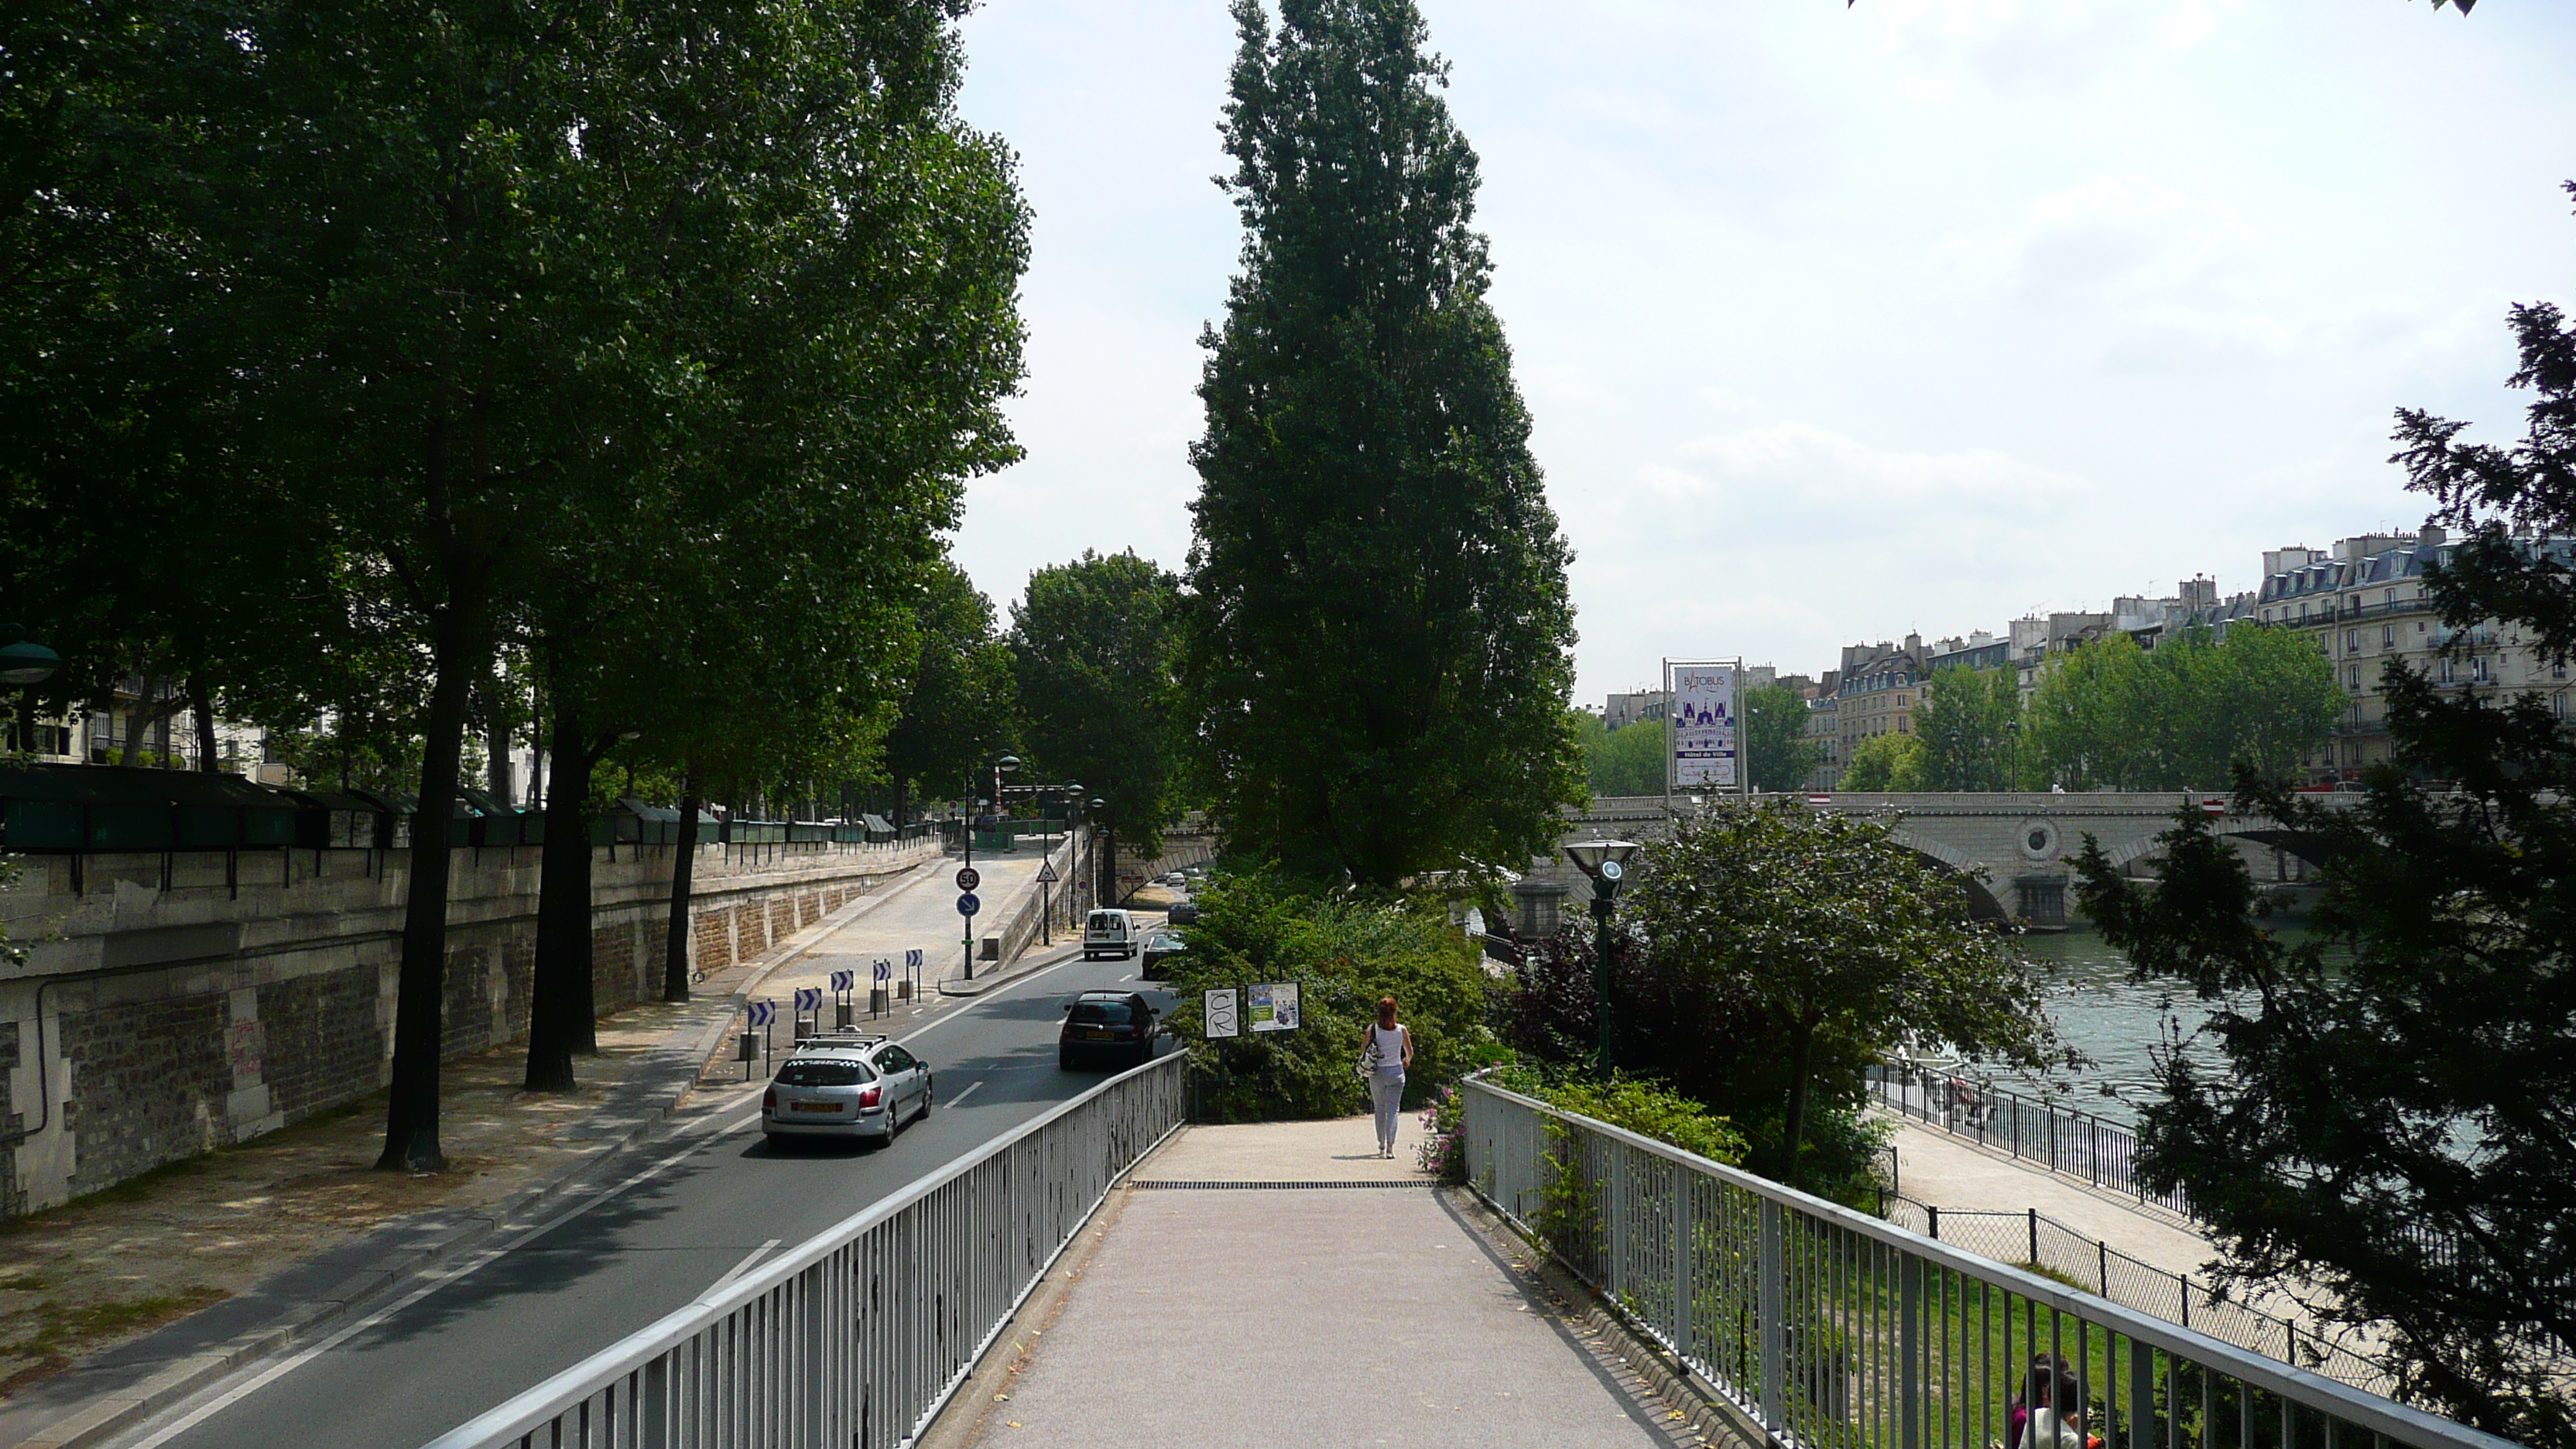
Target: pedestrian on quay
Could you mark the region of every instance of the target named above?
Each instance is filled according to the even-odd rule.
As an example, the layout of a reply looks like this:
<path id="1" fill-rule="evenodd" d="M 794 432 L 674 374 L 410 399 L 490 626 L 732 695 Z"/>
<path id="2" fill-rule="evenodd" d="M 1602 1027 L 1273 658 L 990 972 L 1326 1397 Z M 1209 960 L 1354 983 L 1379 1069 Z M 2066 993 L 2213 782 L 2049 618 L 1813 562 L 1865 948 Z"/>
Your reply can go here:
<path id="1" fill-rule="evenodd" d="M 1359 1067 L 1372 1095 L 1379 1157 L 1391 1159 L 1394 1155 L 1406 1076 L 1414 1051 L 1409 1029 L 1400 1023 L 1398 1002 L 1391 995 L 1378 1002 L 1376 1020 L 1369 1028 Z"/>

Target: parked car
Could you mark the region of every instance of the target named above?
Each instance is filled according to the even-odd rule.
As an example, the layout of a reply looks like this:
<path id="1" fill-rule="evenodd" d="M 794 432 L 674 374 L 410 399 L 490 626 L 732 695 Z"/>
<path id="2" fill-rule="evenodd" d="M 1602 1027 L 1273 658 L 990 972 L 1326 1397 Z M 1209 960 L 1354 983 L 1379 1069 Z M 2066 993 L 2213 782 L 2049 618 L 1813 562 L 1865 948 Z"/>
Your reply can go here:
<path id="1" fill-rule="evenodd" d="M 1139 993 L 1102 990 L 1084 992 L 1068 1003 L 1059 1041 L 1059 1067 L 1068 1070 L 1102 1063 L 1123 1067 L 1140 1065 L 1151 1059 L 1156 1029 L 1155 1012 Z"/>
<path id="2" fill-rule="evenodd" d="M 1200 918 L 1200 908 L 1195 901 L 1185 899 L 1173 904 L 1166 913 L 1166 919 L 1169 924 L 1176 925 L 1195 924 Z"/>
<path id="3" fill-rule="evenodd" d="M 1084 929 L 1083 954 L 1085 960 L 1094 960 L 1105 956 L 1127 959 L 1135 957 L 1139 951 L 1138 930 L 1133 916 L 1126 909 L 1104 908 L 1090 912 Z"/>
<path id="4" fill-rule="evenodd" d="M 1149 980 L 1162 980 L 1159 967 L 1186 950 L 1186 943 L 1179 933 L 1167 930 L 1153 932 L 1145 940 L 1142 953 L 1142 975 Z"/>
<path id="5" fill-rule="evenodd" d="M 934 1078 L 926 1063 L 884 1037 L 858 1034 L 830 1034 L 808 1038 L 778 1067 L 762 1101 L 762 1127 L 768 1141 L 777 1144 L 791 1138 L 819 1136 L 858 1137 L 888 1144 L 907 1122 L 928 1115 L 933 1102 Z"/>

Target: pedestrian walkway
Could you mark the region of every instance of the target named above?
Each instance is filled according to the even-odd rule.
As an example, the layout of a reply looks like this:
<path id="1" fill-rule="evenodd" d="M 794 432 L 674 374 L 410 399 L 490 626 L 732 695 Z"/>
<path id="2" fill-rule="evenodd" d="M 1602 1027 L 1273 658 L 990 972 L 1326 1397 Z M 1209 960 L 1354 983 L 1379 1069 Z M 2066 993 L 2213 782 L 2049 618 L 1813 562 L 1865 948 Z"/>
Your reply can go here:
<path id="1" fill-rule="evenodd" d="M 2211 1280 L 2207 1265 L 2223 1256 L 2207 1237 L 2186 1219 L 2104 1189 L 2095 1189 L 2022 1160 L 1910 1120 L 1894 1118 L 1899 1191 L 1904 1197 L 1948 1211 L 1958 1209 L 2019 1214 L 2034 1210 L 2153 1267 L 2204 1284 Z M 2247 1307 L 2300 1320 L 2309 1316 L 2288 1295 L 2275 1293 L 2247 1298 Z"/>
<path id="2" fill-rule="evenodd" d="M 1422 1128 L 1408 1119 L 1396 1161 L 1377 1159 L 1368 1117 L 1332 1121 L 1188 1128 L 1138 1169 L 1050 1318 L 1038 1307 L 1017 1359 L 1000 1349 L 931 1436 L 934 1445 L 1045 1445 L 1052 1449 L 1215 1449 L 1283 1444 L 1441 1446 L 1665 1446 L 1698 1441 L 1671 1431 L 1672 1410 L 1645 1392 L 1610 1349 L 1588 1342 L 1529 1275 L 1464 1194 L 1436 1188 L 1414 1164 Z"/>

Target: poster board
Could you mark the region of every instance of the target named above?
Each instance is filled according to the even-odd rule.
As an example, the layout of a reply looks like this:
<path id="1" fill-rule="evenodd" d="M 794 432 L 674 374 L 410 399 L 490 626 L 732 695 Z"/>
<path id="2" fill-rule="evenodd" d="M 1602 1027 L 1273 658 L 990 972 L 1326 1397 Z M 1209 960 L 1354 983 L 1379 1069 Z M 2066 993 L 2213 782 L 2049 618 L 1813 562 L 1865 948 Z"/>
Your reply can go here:
<path id="1" fill-rule="evenodd" d="M 1255 1032 L 1295 1030 L 1300 1026 L 1298 984 L 1293 983 L 1254 983 L 1247 988 L 1248 1008 L 1246 1015 L 1250 1029 Z"/>
<path id="2" fill-rule="evenodd" d="M 1671 701 L 1667 761 L 1667 793 L 1742 793 L 1747 787 L 1739 704 L 1741 660 L 1679 661 L 1665 660 L 1666 687 Z"/>

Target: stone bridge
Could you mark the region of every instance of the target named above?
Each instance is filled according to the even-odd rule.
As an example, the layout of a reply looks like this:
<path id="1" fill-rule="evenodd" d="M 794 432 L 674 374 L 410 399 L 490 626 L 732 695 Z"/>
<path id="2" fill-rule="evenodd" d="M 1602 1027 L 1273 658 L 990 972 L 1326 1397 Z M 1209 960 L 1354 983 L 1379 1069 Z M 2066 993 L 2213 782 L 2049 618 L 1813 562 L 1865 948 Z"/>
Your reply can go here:
<path id="1" fill-rule="evenodd" d="M 2234 838 L 2256 880 L 2287 885 L 2304 883 L 2318 858 L 2317 843 L 2266 818 L 2236 815 L 2224 795 L 2203 792 L 1949 793 L 1839 792 L 1797 796 L 1811 807 L 1872 816 L 1895 815 L 1899 820 L 1893 839 L 1965 876 L 1980 915 L 2017 917 L 2042 928 L 2067 924 L 2072 863 L 2087 836 L 2099 840 L 2114 865 L 2136 875 L 2152 875 L 2157 837 L 2183 808 L 2217 805 L 2216 833 Z M 1639 841 L 1667 839 L 1673 814 L 1664 796 L 1603 798 L 1568 822 L 1567 841 L 1610 834 Z M 1525 885 L 1522 928 L 1528 931 L 1555 903 L 1537 898 L 1560 894 L 1567 901 L 1588 901 L 1588 886 L 1563 860 L 1534 866 Z M 2348 809 L 2360 796 L 2323 797 Z"/>

